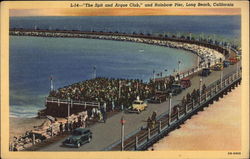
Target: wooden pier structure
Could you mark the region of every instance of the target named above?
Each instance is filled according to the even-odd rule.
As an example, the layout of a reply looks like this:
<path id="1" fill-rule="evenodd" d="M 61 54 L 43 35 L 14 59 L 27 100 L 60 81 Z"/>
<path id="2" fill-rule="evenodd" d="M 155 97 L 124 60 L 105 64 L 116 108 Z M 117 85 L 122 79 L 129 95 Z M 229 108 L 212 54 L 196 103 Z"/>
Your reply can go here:
<path id="1" fill-rule="evenodd" d="M 126 151 L 134 151 L 147 150 L 151 146 L 169 133 L 177 128 L 187 120 L 197 113 L 198 111 L 202 111 L 205 107 L 207 107 L 215 101 L 217 101 L 241 83 L 241 72 L 236 71 L 223 77 L 223 79 L 218 80 L 214 82 L 206 88 L 205 92 L 200 96 L 198 101 L 193 101 L 184 105 L 180 104 L 176 105 L 179 109 L 176 111 L 172 111 L 171 115 L 167 112 L 164 113 L 157 117 L 154 127 L 149 128 L 147 127 L 141 127 L 141 129 L 129 134 L 125 138 L 123 150 Z M 105 148 L 104 150 L 109 151 L 121 151 L 121 139 Z"/>

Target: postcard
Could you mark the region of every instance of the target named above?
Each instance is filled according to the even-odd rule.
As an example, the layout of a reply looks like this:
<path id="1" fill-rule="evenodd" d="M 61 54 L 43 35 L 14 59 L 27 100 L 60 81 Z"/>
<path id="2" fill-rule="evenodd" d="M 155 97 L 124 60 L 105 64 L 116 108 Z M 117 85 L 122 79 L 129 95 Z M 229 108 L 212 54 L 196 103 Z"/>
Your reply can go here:
<path id="1" fill-rule="evenodd" d="M 249 158 L 249 2 L 245 1 L 11 1 L 1 2 L 1 155 L 3 159 L 18 158 L 152 158 Z"/>

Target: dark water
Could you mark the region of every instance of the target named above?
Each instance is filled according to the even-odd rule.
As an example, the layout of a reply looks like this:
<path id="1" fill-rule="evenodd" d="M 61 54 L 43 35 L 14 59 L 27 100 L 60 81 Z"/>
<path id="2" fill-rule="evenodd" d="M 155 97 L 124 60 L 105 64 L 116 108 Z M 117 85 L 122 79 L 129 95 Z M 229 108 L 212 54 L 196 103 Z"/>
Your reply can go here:
<path id="1" fill-rule="evenodd" d="M 147 81 L 151 78 L 153 70 L 160 72 L 166 69 L 169 70 L 162 74 L 172 73 L 177 67 L 177 60 L 183 60 L 180 69 L 187 69 L 193 66 L 195 62 L 195 55 L 185 51 L 138 43 L 84 39 L 28 37 L 10 37 L 10 106 L 11 116 L 19 116 L 26 117 L 35 116 L 38 110 L 44 108 L 44 99 L 48 94 L 50 87 L 49 76 L 53 76 L 56 88 L 58 88 L 80 81 L 92 78 L 93 74 L 93 68 L 96 64 L 97 70 L 97 76 L 121 78 L 138 78 Z M 58 28 L 63 29 L 100 30 L 106 31 L 115 30 L 126 32 L 184 32 L 216 34 L 216 36 L 235 37 L 239 37 L 240 29 L 240 16 L 235 16 L 213 17 L 208 16 L 202 17 L 153 16 L 155 17 L 19 17 L 11 18 L 10 23 L 11 27 L 33 28 L 35 25 L 40 28 L 45 29 L 49 28 L 54 29 Z"/>
<path id="2" fill-rule="evenodd" d="M 31 112 L 36 113 L 38 108 L 42 108 L 44 101 L 44 97 L 48 94 L 50 87 L 50 83 L 49 76 L 53 76 L 56 88 L 62 87 L 76 82 L 92 78 L 93 76 L 93 67 L 96 66 L 97 76 L 105 77 L 124 78 L 134 79 L 136 78 L 148 81 L 153 75 L 153 69 L 157 72 L 165 71 L 166 67 L 169 71 L 162 74 L 172 73 L 174 69 L 177 69 L 177 61 L 180 60 L 184 62 L 180 67 L 180 69 L 184 69 L 191 68 L 195 62 L 195 55 L 186 51 L 138 43 L 88 39 L 54 38 L 30 37 L 11 37 L 10 62 L 10 95 L 11 111 L 12 115 L 31 115 Z M 29 106 L 30 108 L 26 111 Z"/>

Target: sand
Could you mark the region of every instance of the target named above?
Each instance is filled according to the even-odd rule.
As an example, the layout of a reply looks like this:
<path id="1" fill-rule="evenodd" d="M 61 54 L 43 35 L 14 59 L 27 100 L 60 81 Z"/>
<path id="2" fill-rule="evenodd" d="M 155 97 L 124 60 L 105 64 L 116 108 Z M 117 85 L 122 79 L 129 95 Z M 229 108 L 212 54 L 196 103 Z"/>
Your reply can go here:
<path id="1" fill-rule="evenodd" d="M 157 143 L 153 145 L 154 146 L 148 149 L 152 151 L 152 148 L 159 151 L 164 150 L 212 150 L 226 150 L 224 151 L 233 150 L 241 150 L 241 85 L 223 98 L 211 105 L 203 111 L 194 116 L 190 119 L 185 122 L 185 124 L 181 125 L 181 128 L 169 133 L 169 135 L 161 140 Z"/>
<path id="2" fill-rule="evenodd" d="M 46 119 L 30 118 L 20 118 L 10 117 L 10 134 L 9 138 L 11 142 L 14 136 L 16 136 L 17 137 L 22 135 L 28 130 L 32 130 L 33 128 L 33 126 L 37 126 L 42 124 L 45 120 Z"/>

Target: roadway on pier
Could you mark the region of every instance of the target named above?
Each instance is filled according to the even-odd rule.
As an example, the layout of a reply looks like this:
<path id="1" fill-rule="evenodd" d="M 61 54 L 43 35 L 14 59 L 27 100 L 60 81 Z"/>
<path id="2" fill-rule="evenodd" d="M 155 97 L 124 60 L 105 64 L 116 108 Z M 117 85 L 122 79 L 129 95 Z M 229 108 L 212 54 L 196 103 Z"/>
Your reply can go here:
<path id="1" fill-rule="evenodd" d="M 63 139 L 47 146 L 39 149 L 39 151 L 98 151 L 102 150 L 107 147 L 111 144 L 121 139 L 121 129 L 120 120 L 123 115 L 126 121 L 125 126 L 125 136 L 131 133 L 140 128 L 144 125 L 146 125 L 146 121 L 149 116 L 151 116 L 152 112 L 155 111 L 157 112 L 157 116 L 167 111 L 169 107 L 168 101 L 160 104 L 149 104 L 147 110 L 142 112 L 139 114 L 129 114 L 119 113 L 113 116 L 106 121 L 106 123 L 97 123 L 90 128 L 93 133 L 93 138 L 91 142 L 84 145 L 79 148 L 74 148 L 62 147 L 62 141 L 66 139 L 66 138 Z M 191 93 L 193 89 L 199 88 L 199 84 L 200 76 L 195 75 L 191 80 L 192 86 L 185 90 L 179 95 L 172 98 L 172 106 L 173 106 L 180 102 L 181 99 L 189 92 Z M 204 82 L 207 86 L 220 78 L 220 71 L 214 71 L 207 77 L 203 77 L 203 84 Z M 231 65 L 222 71 L 224 75 L 228 74 L 236 70 L 236 65 Z"/>

